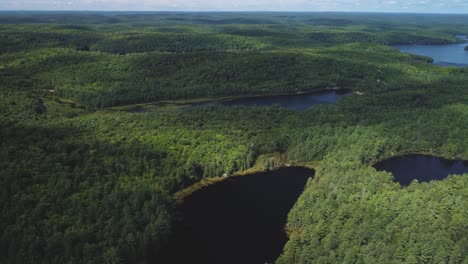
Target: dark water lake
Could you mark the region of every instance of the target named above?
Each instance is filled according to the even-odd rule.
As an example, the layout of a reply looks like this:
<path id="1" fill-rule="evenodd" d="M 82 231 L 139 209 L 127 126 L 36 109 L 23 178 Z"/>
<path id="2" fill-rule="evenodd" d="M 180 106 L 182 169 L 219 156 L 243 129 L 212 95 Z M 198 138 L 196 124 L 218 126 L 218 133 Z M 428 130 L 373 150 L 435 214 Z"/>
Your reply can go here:
<path id="1" fill-rule="evenodd" d="M 443 45 L 398 45 L 392 46 L 403 52 L 408 53 L 414 54 L 421 55 L 433 58 L 434 64 L 444 66 L 457 66 L 464 67 L 468 66 L 468 52 L 464 49 L 468 44 L 468 38 L 465 36 L 457 36 L 459 39 L 467 41 L 464 43 L 453 44 Z"/>
<path id="2" fill-rule="evenodd" d="M 407 155 L 388 159 L 373 165 L 377 170 L 391 172 L 394 176 L 394 180 L 405 186 L 409 185 L 415 179 L 421 182 L 428 182 L 432 180 L 442 180 L 448 177 L 448 175 L 455 174 L 461 174 L 468 173 L 468 161 L 454 160 L 448 160 L 436 157 L 424 155 Z"/>
<path id="3" fill-rule="evenodd" d="M 219 105 L 230 106 L 267 106 L 278 105 L 285 108 L 295 110 L 304 110 L 316 105 L 329 104 L 335 103 L 340 97 L 351 95 L 353 91 L 346 89 L 339 89 L 335 90 L 327 90 L 316 92 L 293 95 L 275 96 L 255 97 L 234 99 L 227 101 L 203 103 L 196 106 L 215 106 Z"/>
<path id="4" fill-rule="evenodd" d="M 287 240 L 284 230 L 288 214 L 302 192 L 308 179 L 314 175 L 314 170 L 300 167 L 285 167 L 277 170 L 230 178 L 226 180 L 206 187 L 187 197 L 180 209 L 182 221 L 176 227 L 173 239 L 163 251 L 164 256 L 157 258 L 160 263 L 200 263 L 207 264 L 232 263 L 255 264 L 272 263 L 279 257 Z"/>

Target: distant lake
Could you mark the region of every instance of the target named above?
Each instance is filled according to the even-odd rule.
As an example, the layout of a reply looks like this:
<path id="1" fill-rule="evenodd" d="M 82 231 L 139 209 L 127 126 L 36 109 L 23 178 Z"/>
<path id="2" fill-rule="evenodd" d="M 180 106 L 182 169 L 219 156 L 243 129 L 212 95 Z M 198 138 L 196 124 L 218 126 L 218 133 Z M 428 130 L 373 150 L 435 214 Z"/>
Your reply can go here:
<path id="1" fill-rule="evenodd" d="M 394 45 L 393 47 L 398 49 L 403 52 L 408 53 L 425 56 L 433 58 L 434 64 L 444 66 L 457 66 L 464 67 L 468 66 L 468 51 L 463 49 L 468 45 L 468 37 L 464 36 L 458 36 L 456 37 L 467 42 L 463 43 L 442 45 Z"/>
<path id="2" fill-rule="evenodd" d="M 329 104 L 335 103 L 340 97 L 352 94 L 352 91 L 347 89 L 340 89 L 336 90 L 328 90 L 309 93 L 298 94 L 294 95 L 274 96 L 256 97 L 242 98 L 224 101 L 203 103 L 196 106 L 214 106 L 218 105 L 231 106 L 246 106 L 250 107 L 255 106 L 267 106 L 278 105 L 285 108 L 295 110 L 304 110 L 316 105 Z"/>
<path id="3" fill-rule="evenodd" d="M 308 168 L 296 167 L 286 167 L 271 171 L 256 173 L 249 175 L 229 178 L 225 180 L 203 188 L 187 197 L 179 209 L 182 214 L 181 222 L 174 227 L 174 233 L 170 242 L 162 251 L 162 255 L 147 263 L 162 263 L 183 264 L 190 263 L 213 264 L 255 264 L 272 263 L 279 257 L 288 238 L 284 229 L 289 212 L 304 189 L 308 179 L 314 176 L 314 171 Z"/>
<path id="4" fill-rule="evenodd" d="M 394 180 L 405 186 L 409 185 L 413 180 L 417 180 L 420 182 L 428 182 L 432 180 L 442 180 L 446 178 L 451 174 L 461 174 L 468 173 L 468 161 L 454 160 L 448 160 L 436 157 L 424 155 L 407 155 L 398 157 L 391 158 L 375 164 L 375 168 L 380 171 L 384 171 L 391 172 L 394 176 Z"/>

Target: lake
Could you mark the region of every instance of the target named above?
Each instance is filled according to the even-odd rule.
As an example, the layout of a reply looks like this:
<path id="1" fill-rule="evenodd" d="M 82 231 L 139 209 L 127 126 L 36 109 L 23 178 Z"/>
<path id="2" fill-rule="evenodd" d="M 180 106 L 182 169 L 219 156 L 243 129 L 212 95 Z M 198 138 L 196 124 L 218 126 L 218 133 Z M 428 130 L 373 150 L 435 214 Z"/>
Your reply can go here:
<path id="1" fill-rule="evenodd" d="M 228 106 L 245 106 L 249 107 L 256 106 L 267 106 L 278 105 L 285 108 L 293 110 L 304 110 L 317 105 L 330 104 L 334 103 L 343 96 L 347 96 L 352 94 L 352 91 L 348 89 L 338 89 L 334 90 L 326 90 L 308 93 L 291 95 L 275 96 L 253 97 L 242 98 L 223 101 L 203 103 L 196 106 L 215 106 L 219 105 Z"/>
<path id="2" fill-rule="evenodd" d="M 176 226 L 174 235 L 172 240 L 166 248 L 162 250 L 164 256 L 156 258 L 161 263 L 192 263 L 215 264 L 244 263 L 261 264 L 275 261 L 280 255 L 287 239 L 284 229 L 288 214 L 302 192 L 308 179 L 314 175 L 314 170 L 300 167 L 285 167 L 273 171 L 229 178 L 225 180 L 203 188 L 185 199 L 184 203 L 180 206 L 181 220 Z"/>
<path id="3" fill-rule="evenodd" d="M 391 172 L 394 176 L 394 180 L 405 186 L 409 185 L 413 180 L 417 180 L 420 182 L 428 182 L 432 180 L 442 180 L 446 178 L 451 174 L 459 174 L 468 173 L 468 161 L 455 160 L 451 160 L 425 155 L 418 155 L 407 155 L 388 159 L 380 162 L 374 165 L 377 170 Z"/>
<path id="4" fill-rule="evenodd" d="M 443 66 L 457 66 L 464 67 L 468 66 L 468 52 L 464 49 L 468 44 L 468 42 L 463 43 L 443 45 L 397 45 L 391 46 L 398 49 L 403 52 L 425 56 L 433 58 L 435 64 Z M 462 40 L 468 41 L 468 39 L 466 36 L 456 36 Z"/>

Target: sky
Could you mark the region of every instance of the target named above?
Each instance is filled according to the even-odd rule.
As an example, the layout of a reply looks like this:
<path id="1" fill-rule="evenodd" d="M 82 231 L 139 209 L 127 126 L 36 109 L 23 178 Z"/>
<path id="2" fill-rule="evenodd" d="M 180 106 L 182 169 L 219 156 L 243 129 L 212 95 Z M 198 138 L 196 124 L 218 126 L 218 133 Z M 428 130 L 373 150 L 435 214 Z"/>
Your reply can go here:
<path id="1" fill-rule="evenodd" d="M 426 13 L 463 13 L 468 14 L 468 0 L 0 0 L 0 10 L 56 10 L 123 11 L 338 11 L 353 12 L 357 11 L 362 12 L 403 12 Z"/>

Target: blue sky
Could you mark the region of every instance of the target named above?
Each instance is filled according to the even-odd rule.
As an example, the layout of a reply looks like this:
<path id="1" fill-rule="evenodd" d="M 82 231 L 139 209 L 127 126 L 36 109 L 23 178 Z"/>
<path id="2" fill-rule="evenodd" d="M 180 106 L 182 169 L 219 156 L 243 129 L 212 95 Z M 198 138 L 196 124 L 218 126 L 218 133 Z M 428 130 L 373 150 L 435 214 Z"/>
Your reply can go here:
<path id="1" fill-rule="evenodd" d="M 0 0 L 0 10 L 111 10 L 132 11 L 136 10 L 143 11 L 336 11 L 405 12 L 432 13 L 468 13 L 468 0 Z"/>

